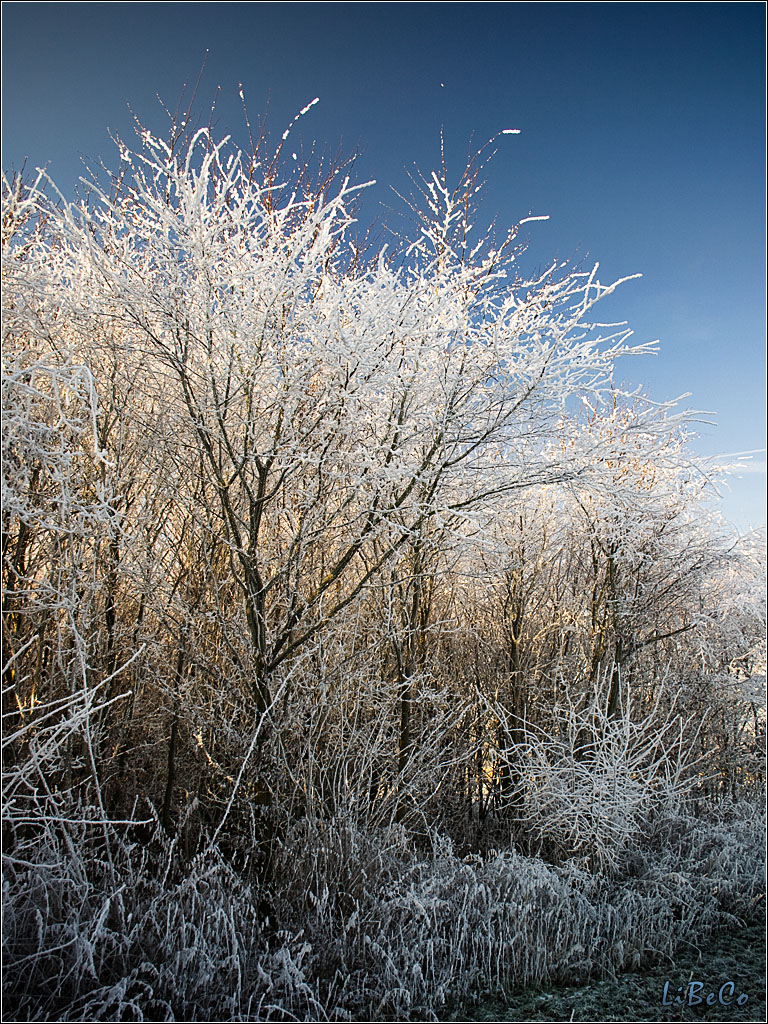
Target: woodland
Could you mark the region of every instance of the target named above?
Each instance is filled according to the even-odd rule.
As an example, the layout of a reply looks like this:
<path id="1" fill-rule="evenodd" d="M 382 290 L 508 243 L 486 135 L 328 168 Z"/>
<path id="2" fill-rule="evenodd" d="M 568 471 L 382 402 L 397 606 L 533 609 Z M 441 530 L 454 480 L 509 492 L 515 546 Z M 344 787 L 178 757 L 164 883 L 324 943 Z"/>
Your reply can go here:
<path id="1" fill-rule="evenodd" d="M 121 141 L 115 169 L 94 174 L 71 202 L 45 177 L 3 176 L 2 559 L 3 597 L 3 1014 L 5 1020 L 222 1021 L 440 1020 L 476 999 L 553 981 L 588 982 L 635 966 L 667 961 L 708 934 L 764 915 L 765 534 L 736 535 L 716 513 L 717 473 L 691 449 L 692 415 L 615 383 L 617 360 L 650 352 L 624 325 L 600 323 L 599 302 L 623 282 L 600 283 L 597 268 L 554 263 L 530 279 L 519 271 L 523 226 L 483 236 L 476 223 L 477 199 L 491 140 L 454 183 L 446 167 L 413 179 L 409 232 L 372 243 L 355 222 L 361 189 L 344 160 L 295 160 L 261 134 L 245 149 L 179 121 L 161 139 L 139 125 L 133 149 Z"/>

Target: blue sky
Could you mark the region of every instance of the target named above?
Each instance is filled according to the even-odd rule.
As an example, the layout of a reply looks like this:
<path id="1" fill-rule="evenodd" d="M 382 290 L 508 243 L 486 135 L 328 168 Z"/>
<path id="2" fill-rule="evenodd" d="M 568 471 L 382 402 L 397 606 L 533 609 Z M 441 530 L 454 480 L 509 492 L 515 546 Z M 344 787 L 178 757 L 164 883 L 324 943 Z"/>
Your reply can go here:
<path id="1" fill-rule="evenodd" d="M 408 168 L 431 169 L 438 162 L 440 129 L 444 130 L 449 167 L 460 176 L 472 136 L 477 146 L 503 128 L 520 128 L 521 135 L 504 137 L 489 169 L 480 220 L 506 226 L 530 213 L 551 215 L 547 223 L 530 225 L 529 265 L 546 266 L 554 256 L 599 263 L 602 280 L 640 272 L 644 278 L 628 283 L 606 302 L 602 317 L 629 321 L 638 341 L 660 339 L 660 355 L 620 366 L 619 374 L 663 401 L 691 391 L 685 405 L 716 413 L 717 427 L 703 426 L 695 447 L 704 455 L 756 450 L 751 471 L 732 483 L 723 513 L 741 529 L 765 524 L 765 4 L 756 3 L 3 3 L 3 169 L 45 165 L 61 190 L 70 195 L 85 163 L 117 164 L 107 128 L 129 140 L 133 129 L 128 104 L 148 126 L 162 130 L 165 120 L 156 96 L 175 108 L 185 83 L 193 84 L 209 51 L 197 98 L 201 112 L 208 109 L 219 85 L 217 129 L 245 142 L 237 88 L 242 81 L 253 121 L 268 108 L 270 129 L 277 138 L 298 111 L 317 95 L 321 101 L 297 126 L 292 147 L 313 142 L 359 153 L 355 175 L 376 180 L 360 215 L 389 221 L 399 204 L 390 187 L 408 191 Z"/>

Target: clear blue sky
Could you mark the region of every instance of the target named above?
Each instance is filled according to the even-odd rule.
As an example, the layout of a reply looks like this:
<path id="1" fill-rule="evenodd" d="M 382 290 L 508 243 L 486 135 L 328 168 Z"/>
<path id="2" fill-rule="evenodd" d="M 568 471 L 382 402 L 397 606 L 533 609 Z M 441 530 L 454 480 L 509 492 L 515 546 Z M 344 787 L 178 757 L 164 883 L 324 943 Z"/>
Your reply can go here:
<path id="1" fill-rule="evenodd" d="M 606 305 L 605 316 L 628 320 L 638 340 L 661 340 L 661 355 L 621 366 L 621 374 L 663 401 L 690 390 L 689 407 L 717 412 L 717 428 L 703 427 L 696 447 L 704 454 L 763 450 L 726 499 L 724 512 L 740 529 L 765 524 L 765 4 L 754 3 L 4 3 L 3 7 L 3 169 L 45 164 L 62 191 L 70 194 L 85 162 L 117 164 L 107 127 L 128 139 L 132 131 L 128 104 L 149 127 L 164 127 L 156 95 L 175 108 L 185 83 L 195 82 L 206 50 L 210 51 L 198 95 L 200 111 L 208 109 L 219 84 L 218 130 L 244 139 L 237 84 L 243 82 L 252 120 L 269 108 L 269 127 L 277 137 L 301 107 L 318 95 L 320 102 L 298 125 L 295 140 L 360 151 L 356 175 L 378 180 L 363 208 L 364 217 L 386 219 L 398 201 L 389 189 L 408 190 L 406 168 L 436 166 L 441 126 L 445 132 L 449 162 L 459 176 L 473 135 L 478 145 L 502 128 L 520 128 L 522 135 L 505 137 L 489 170 L 482 216 L 503 226 L 530 213 L 551 215 L 548 223 L 531 225 L 529 259 L 543 266 L 554 256 L 600 261 L 603 280 L 641 271 L 643 279 L 626 284 Z"/>

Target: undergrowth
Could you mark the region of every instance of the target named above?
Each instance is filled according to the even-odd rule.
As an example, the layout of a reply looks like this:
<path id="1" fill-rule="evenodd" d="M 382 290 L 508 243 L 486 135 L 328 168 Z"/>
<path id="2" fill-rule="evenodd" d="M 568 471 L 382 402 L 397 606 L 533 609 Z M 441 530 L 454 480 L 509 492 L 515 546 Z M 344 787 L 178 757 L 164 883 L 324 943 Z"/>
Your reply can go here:
<path id="1" fill-rule="evenodd" d="M 227 862 L 215 845 L 188 860 L 156 823 L 139 840 L 135 830 L 91 823 L 83 812 L 39 824 L 35 833 L 11 836 L 4 874 L 4 1020 L 284 1020 L 441 1019 L 454 1006 L 488 995 L 502 996 L 520 986 L 607 976 L 625 968 L 673 957 L 676 950 L 729 921 L 756 919 L 763 907 L 762 815 L 749 804 L 729 804 L 706 820 L 681 815 L 661 820 L 610 878 L 572 860 L 556 866 L 510 849 L 461 859 L 447 840 L 433 839 L 431 850 L 416 850 L 398 825 L 377 833 L 359 830 L 340 820 L 304 822 L 284 832 L 269 891 Z"/>

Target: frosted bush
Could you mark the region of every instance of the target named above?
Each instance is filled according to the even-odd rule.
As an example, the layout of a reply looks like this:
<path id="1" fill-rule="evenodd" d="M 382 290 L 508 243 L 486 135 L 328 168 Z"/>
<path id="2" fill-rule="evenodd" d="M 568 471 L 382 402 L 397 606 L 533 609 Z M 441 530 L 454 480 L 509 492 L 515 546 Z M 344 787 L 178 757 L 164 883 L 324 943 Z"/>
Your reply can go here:
<path id="1" fill-rule="evenodd" d="M 579 707 L 570 701 L 553 710 L 549 727 L 525 724 L 523 742 L 501 754 L 518 770 L 524 799 L 519 819 L 537 841 L 555 845 L 561 852 L 584 858 L 591 867 L 599 870 L 614 869 L 622 852 L 644 834 L 653 815 L 677 811 L 695 780 L 693 746 L 698 729 L 674 711 L 674 700 L 667 711 L 659 710 L 660 691 L 655 706 L 640 717 L 625 706 L 615 715 L 606 713 L 599 686 L 598 697 Z"/>

